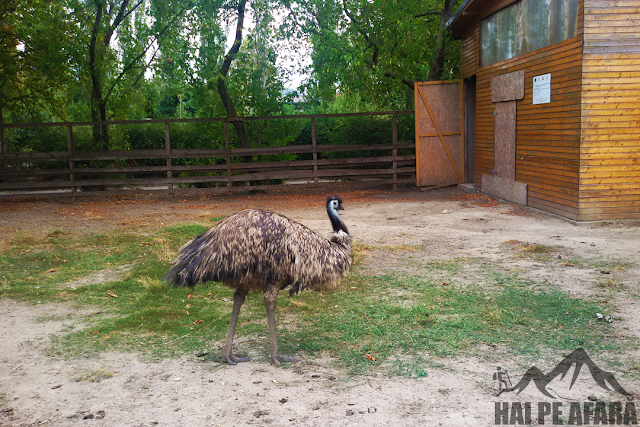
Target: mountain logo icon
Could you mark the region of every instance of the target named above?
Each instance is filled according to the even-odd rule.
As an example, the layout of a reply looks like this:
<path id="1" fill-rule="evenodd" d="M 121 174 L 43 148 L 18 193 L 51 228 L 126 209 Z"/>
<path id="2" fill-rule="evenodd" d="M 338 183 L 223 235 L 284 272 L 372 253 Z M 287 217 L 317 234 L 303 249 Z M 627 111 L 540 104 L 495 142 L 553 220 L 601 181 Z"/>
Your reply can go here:
<path id="1" fill-rule="evenodd" d="M 626 397 L 628 401 L 633 401 L 633 396 L 629 393 L 620 385 L 611 372 L 605 371 L 598 367 L 583 348 L 578 348 L 568 355 L 548 374 L 544 374 L 541 370 L 534 366 L 528 369 L 518 383 L 512 386 L 507 373 L 499 367 L 497 372 L 493 377 L 499 381 L 499 389 L 496 395 L 498 396 L 503 393 L 514 391 L 518 394 L 528 387 L 532 381 L 541 393 L 548 397 L 555 399 L 547 388 L 550 382 L 558 377 L 563 380 L 572 367 L 575 367 L 569 389 L 574 385 L 583 366 L 587 367 L 591 375 L 597 384 L 605 390 L 618 392 Z"/>

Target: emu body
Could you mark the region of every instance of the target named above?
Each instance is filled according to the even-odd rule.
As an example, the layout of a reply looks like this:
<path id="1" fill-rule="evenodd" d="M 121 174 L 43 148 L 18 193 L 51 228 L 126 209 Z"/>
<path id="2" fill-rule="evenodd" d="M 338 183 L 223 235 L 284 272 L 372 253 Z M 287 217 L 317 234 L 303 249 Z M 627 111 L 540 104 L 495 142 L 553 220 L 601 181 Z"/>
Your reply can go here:
<path id="1" fill-rule="evenodd" d="M 270 340 L 270 359 L 276 366 L 283 362 L 296 362 L 296 358 L 279 354 L 276 335 L 275 320 L 276 299 L 279 291 L 290 286 L 290 295 L 298 294 L 307 288 L 318 290 L 334 289 L 339 278 L 347 273 L 353 260 L 350 237 L 336 210 L 342 209 L 342 201 L 339 196 L 328 196 L 326 207 L 333 229 L 333 235 L 329 241 L 303 225 L 275 212 L 258 209 L 244 210 L 222 220 L 206 232 L 196 237 L 181 249 L 172 267 L 163 278 L 174 285 L 194 287 L 196 284 L 211 281 L 221 282 L 234 289 L 234 305 L 222 357 L 224 363 L 234 364 L 248 360 L 232 354 L 233 339 L 240 309 L 249 291 L 263 292 L 268 321 Z"/>

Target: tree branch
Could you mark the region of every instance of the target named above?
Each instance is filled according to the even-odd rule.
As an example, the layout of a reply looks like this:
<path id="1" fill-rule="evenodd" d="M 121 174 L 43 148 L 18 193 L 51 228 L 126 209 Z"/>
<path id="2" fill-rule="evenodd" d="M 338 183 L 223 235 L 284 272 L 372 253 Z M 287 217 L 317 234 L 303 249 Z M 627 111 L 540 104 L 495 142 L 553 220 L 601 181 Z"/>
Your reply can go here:
<path id="1" fill-rule="evenodd" d="M 238 117 L 232 100 L 227 90 L 225 80 L 232 62 L 241 47 L 243 31 L 246 0 L 240 0 L 238 4 L 237 13 L 238 13 L 235 39 L 233 44 L 225 58 L 217 78 L 217 87 L 220 98 L 227 113 L 227 117 Z M 242 148 L 248 148 L 249 145 L 243 121 L 233 121 L 232 124 L 234 127 L 239 140 L 239 143 Z M 243 159 L 247 162 L 251 161 L 251 157 L 247 156 Z"/>
<path id="2" fill-rule="evenodd" d="M 428 11 L 420 14 L 414 15 L 414 18 L 418 18 L 426 16 L 436 15 L 440 16 L 442 12 L 441 11 L 431 10 L 433 11 Z"/>
<path id="3" fill-rule="evenodd" d="M 455 4 L 455 0 L 445 0 L 439 22 L 434 51 L 430 62 L 429 71 L 427 78 L 428 81 L 434 81 L 442 79 L 446 47 L 446 31 L 447 33 L 446 23 L 452 15 Z"/>
<path id="4" fill-rule="evenodd" d="M 145 66 L 135 67 L 136 68 L 141 68 L 142 72 L 138 74 L 131 86 L 132 88 L 136 87 L 141 78 L 143 77 L 146 71 L 153 62 L 160 51 L 159 47 L 155 51 L 149 60 L 149 61 L 146 62 Z"/>
<path id="5" fill-rule="evenodd" d="M 285 7 L 289 10 L 290 15 L 289 15 L 296 27 L 302 31 L 307 31 L 315 35 L 319 35 L 321 33 L 314 28 L 310 27 L 305 28 L 302 24 L 299 23 L 296 17 L 296 12 L 292 9 L 290 1 L 284 1 Z M 322 29 L 322 26 L 318 18 L 317 14 L 313 14 L 316 21 L 316 25 Z"/>
<path id="6" fill-rule="evenodd" d="M 55 87 L 54 85 L 51 85 L 37 89 L 33 89 L 27 93 L 26 94 L 18 93 L 21 95 L 8 98 L 7 97 L 5 104 L 9 104 L 11 102 L 17 102 L 28 98 L 35 97 L 32 95 L 38 94 L 42 92 L 44 92 Z M 47 99 L 44 97 L 39 97 L 42 99 Z M 30 87 L 32 86 L 27 86 Z"/>
<path id="7" fill-rule="evenodd" d="M 109 45 L 112 37 L 115 30 L 120 24 L 121 21 L 129 1 L 130 0 L 124 0 L 120 6 L 118 13 L 114 21 L 109 23 L 109 27 L 103 39 L 103 44 L 105 47 Z M 113 4 L 112 7 L 107 11 L 106 16 L 110 17 L 113 10 Z"/>
<path id="8" fill-rule="evenodd" d="M 378 68 L 383 71 L 385 77 L 392 78 L 400 81 L 411 89 L 414 90 L 414 81 L 402 77 L 398 77 L 395 73 L 379 65 L 379 59 L 380 51 L 377 45 L 366 32 L 360 30 L 358 20 L 354 18 L 343 2 L 343 9 L 345 13 L 351 20 L 359 34 L 360 34 L 369 45 L 365 50 L 365 51 L 373 47 L 373 52 L 371 60 L 369 62 L 369 67 L 372 69 Z"/>
<path id="9" fill-rule="evenodd" d="M 130 61 L 123 69 L 116 78 L 104 97 L 103 96 L 104 103 L 108 100 L 118 83 L 120 82 L 127 72 L 138 67 L 135 66 L 136 63 L 145 56 L 148 51 L 153 45 L 172 24 L 187 10 L 183 9 L 180 13 L 175 15 L 173 19 L 167 23 L 142 52 Z M 147 69 L 155 57 L 155 53 L 154 55 L 144 68 Z"/>
<path id="10" fill-rule="evenodd" d="M 89 70 L 92 82 L 92 90 L 94 94 L 93 98 L 98 99 L 100 92 L 99 73 L 96 67 L 97 47 L 97 38 L 103 10 L 102 5 L 99 1 L 95 1 L 96 7 L 96 16 L 92 30 L 89 47 Z"/>
<path id="11" fill-rule="evenodd" d="M 246 0 L 241 0 L 238 5 L 238 18 L 235 38 L 234 42 L 229 51 L 225 57 L 224 61 L 220 70 L 218 80 L 227 76 L 231 63 L 241 47 L 243 31 L 244 19 Z"/>

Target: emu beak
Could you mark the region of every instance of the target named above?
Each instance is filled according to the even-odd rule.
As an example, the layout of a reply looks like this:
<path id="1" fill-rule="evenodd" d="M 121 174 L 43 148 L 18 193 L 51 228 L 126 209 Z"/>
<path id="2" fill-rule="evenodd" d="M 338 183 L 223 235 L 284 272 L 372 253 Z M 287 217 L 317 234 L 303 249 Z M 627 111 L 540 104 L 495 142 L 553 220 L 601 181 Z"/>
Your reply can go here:
<path id="1" fill-rule="evenodd" d="M 343 206 L 341 205 L 343 204 L 339 204 L 337 208 L 337 210 L 344 210 Z"/>

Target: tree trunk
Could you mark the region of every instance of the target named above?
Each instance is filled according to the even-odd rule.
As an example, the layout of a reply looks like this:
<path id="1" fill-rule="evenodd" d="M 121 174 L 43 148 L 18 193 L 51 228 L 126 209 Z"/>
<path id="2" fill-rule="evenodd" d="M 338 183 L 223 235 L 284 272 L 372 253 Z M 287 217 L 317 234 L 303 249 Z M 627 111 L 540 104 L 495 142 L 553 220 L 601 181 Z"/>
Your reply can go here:
<path id="1" fill-rule="evenodd" d="M 0 106 L 0 154 L 5 154 L 7 151 L 7 146 L 5 133 L 3 113 L 3 108 L 4 107 Z M 1 161 L 0 162 L 0 169 L 6 170 L 7 168 L 7 163 L 3 160 Z"/>
<path id="2" fill-rule="evenodd" d="M 231 119 L 239 118 L 236 111 L 231 98 L 229 95 L 223 78 L 219 77 L 217 83 L 218 92 L 227 113 L 227 117 Z M 235 130 L 239 140 L 239 144 L 241 148 L 250 148 L 244 122 L 240 120 L 230 120 Z"/>
<path id="3" fill-rule="evenodd" d="M 96 2 L 97 10 L 89 46 L 89 71 L 92 85 L 90 105 L 91 111 L 91 122 L 106 121 L 106 106 L 103 98 L 100 73 L 96 65 L 98 44 L 98 34 L 103 12 L 103 4 L 100 2 Z M 93 151 L 109 150 L 107 125 L 92 125 L 92 147 Z"/>
<path id="4" fill-rule="evenodd" d="M 237 10 L 238 12 L 236 34 L 234 43 L 227 54 L 220 70 L 217 81 L 217 87 L 220 98 L 227 113 L 227 117 L 231 119 L 237 119 L 238 116 L 232 100 L 227 91 L 225 80 L 228 74 L 230 66 L 236 54 L 239 52 L 242 42 L 244 19 L 246 0 L 240 0 Z M 232 120 L 231 122 L 238 137 L 240 148 L 250 148 L 250 146 L 243 121 L 239 120 Z M 244 158 L 245 162 L 250 162 L 252 158 L 248 156 Z"/>
<path id="5" fill-rule="evenodd" d="M 444 61 L 446 48 L 446 30 L 447 32 L 446 24 L 452 15 L 455 2 L 455 0 L 445 0 L 443 9 L 440 14 L 440 19 L 433 54 L 430 63 L 429 73 L 427 79 L 429 81 L 434 81 L 441 80 L 443 72 Z"/>
<path id="6" fill-rule="evenodd" d="M 101 135 L 104 146 L 107 151 L 110 148 L 108 130 L 108 124 L 101 124 Z M 106 100 L 105 102 L 101 102 L 99 107 L 100 111 L 100 119 L 103 123 L 107 121 L 107 115 Z"/>
<path id="7" fill-rule="evenodd" d="M 104 124 L 94 124 L 92 127 L 92 151 L 109 151 L 109 142 L 108 125 Z M 92 99 L 91 106 L 91 120 L 94 122 L 105 122 L 107 119 L 107 112 L 106 103 L 101 101 L 98 97 L 98 99 Z"/>
<path id="8" fill-rule="evenodd" d="M 98 35 L 103 13 L 103 6 L 102 2 L 96 2 L 96 14 L 89 46 L 89 72 L 92 86 L 90 102 L 91 118 L 92 122 L 106 121 L 106 103 L 103 98 L 101 75 L 96 63 L 98 54 Z M 108 127 L 105 125 L 94 124 L 92 127 L 92 151 L 104 151 L 109 149 L 108 132 Z M 84 191 L 104 191 L 107 187 L 103 185 L 83 186 Z M 106 177 L 100 174 L 96 174 L 83 177 L 90 179 L 100 179 Z M 100 167 L 99 162 L 90 162 L 90 167 Z"/>

